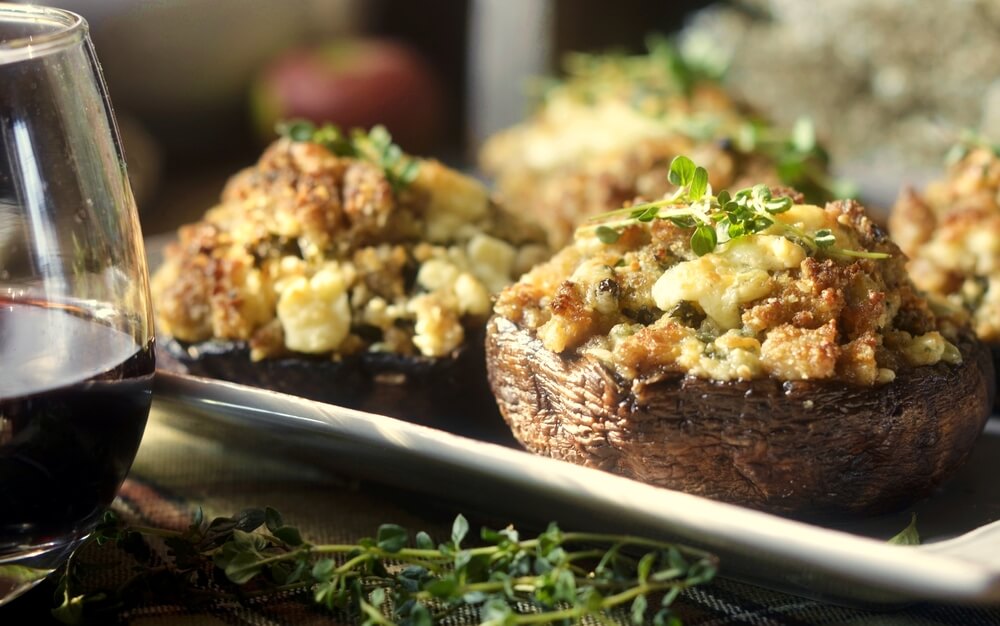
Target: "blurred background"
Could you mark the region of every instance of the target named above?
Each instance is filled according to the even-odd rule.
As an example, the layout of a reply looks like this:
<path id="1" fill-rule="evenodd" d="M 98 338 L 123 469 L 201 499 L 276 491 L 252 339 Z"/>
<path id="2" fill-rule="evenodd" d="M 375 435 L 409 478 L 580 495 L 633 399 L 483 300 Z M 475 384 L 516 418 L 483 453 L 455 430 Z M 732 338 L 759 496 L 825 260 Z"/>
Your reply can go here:
<path id="1" fill-rule="evenodd" d="M 859 178 L 863 189 L 877 189 L 880 180 L 917 180 L 939 167 L 943 153 L 963 128 L 974 128 L 989 136 L 1000 135 L 1000 33 L 1000 2 L 967 0 L 946 5 L 893 0 L 746 0 L 739 2 L 631 0 L 192 0 L 50 0 L 87 18 L 121 127 L 145 231 L 153 235 L 194 219 L 214 203 L 227 177 L 252 162 L 273 135 L 274 121 L 287 116 L 306 116 L 350 126 L 384 122 L 404 149 L 472 169 L 483 138 L 524 118 L 528 111 L 525 93 L 536 77 L 558 75 L 561 57 L 569 51 L 642 51 L 649 33 L 675 35 L 682 46 L 727 64 L 726 89 L 765 115 L 787 126 L 804 113 L 812 117 L 838 171 Z"/>

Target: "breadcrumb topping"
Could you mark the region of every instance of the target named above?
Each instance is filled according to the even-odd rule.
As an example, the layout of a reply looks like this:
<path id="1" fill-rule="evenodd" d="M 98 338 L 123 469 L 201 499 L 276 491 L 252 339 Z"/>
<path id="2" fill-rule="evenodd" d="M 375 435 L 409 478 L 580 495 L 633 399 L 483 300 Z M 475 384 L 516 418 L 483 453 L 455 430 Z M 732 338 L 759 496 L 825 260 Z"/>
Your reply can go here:
<path id="1" fill-rule="evenodd" d="M 822 207 L 798 204 L 774 218 L 809 231 L 831 229 L 840 245 L 854 250 L 887 253 L 889 258 L 832 259 L 812 256 L 794 241 L 768 231 L 732 240 L 700 258 L 689 247 L 690 231 L 665 220 L 629 224 L 615 243 L 600 242 L 591 226 L 578 229 L 573 243 L 500 294 L 494 312 L 534 332 L 548 350 L 599 359 L 624 377 L 634 379 L 679 374 L 718 380 L 773 378 L 780 380 L 838 380 L 862 386 L 890 382 L 900 369 L 941 362 L 958 363 L 962 357 L 952 341 L 957 339 L 958 321 L 935 313 L 907 277 L 904 257 L 855 201 L 840 201 Z"/>
<path id="2" fill-rule="evenodd" d="M 448 356 L 462 345 L 468 325 L 482 323 L 491 309 L 491 295 L 548 255 L 541 231 L 504 212 L 490 200 L 483 185 L 432 160 L 421 161 L 415 181 L 395 193 L 381 168 L 365 161 L 333 154 L 320 144 L 282 139 L 269 146 L 256 165 L 236 174 L 224 189 L 220 204 L 208 211 L 201 221 L 181 227 L 176 241 L 165 251 L 165 262 L 152 279 L 158 331 L 187 343 L 216 339 L 247 341 L 254 360 L 297 353 L 335 357 L 367 350 L 433 357 Z"/>

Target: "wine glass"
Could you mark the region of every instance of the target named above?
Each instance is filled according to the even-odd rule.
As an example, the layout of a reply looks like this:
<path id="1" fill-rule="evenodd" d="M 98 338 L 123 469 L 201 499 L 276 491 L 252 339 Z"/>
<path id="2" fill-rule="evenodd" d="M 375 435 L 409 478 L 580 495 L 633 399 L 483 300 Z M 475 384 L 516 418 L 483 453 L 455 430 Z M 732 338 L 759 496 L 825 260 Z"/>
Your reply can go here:
<path id="1" fill-rule="evenodd" d="M 143 433 L 150 405 L 154 365 L 152 324 L 144 250 L 115 122 L 85 21 L 74 13 L 48 8 L 0 3 L 0 605 L 10 601 L 59 566 L 93 529 L 129 470 Z"/>

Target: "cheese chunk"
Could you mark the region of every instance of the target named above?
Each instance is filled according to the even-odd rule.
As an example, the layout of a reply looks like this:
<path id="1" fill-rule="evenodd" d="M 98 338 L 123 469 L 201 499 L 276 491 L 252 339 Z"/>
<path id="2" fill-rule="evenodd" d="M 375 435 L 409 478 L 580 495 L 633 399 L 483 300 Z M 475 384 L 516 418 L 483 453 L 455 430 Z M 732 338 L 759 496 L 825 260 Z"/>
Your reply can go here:
<path id="1" fill-rule="evenodd" d="M 765 297 L 770 293 L 773 287 L 769 272 L 797 267 L 805 258 L 805 251 L 798 245 L 782 237 L 762 235 L 733 240 L 722 251 L 677 264 L 665 271 L 652 288 L 652 296 L 658 308 L 667 312 L 682 301 L 696 302 L 720 329 L 726 330 L 739 327 L 741 322 L 740 305 Z"/>
<path id="2" fill-rule="evenodd" d="M 351 279 L 336 263 L 328 263 L 310 278 L 297 277 L 290 280 L 278 301 L 277 312 L 284 334 L 285 346 L 290 350 L 311 354 L 318 354 L 336 350 L 347 336 L 350 329 L 351 315 L 347 289 Z"/>

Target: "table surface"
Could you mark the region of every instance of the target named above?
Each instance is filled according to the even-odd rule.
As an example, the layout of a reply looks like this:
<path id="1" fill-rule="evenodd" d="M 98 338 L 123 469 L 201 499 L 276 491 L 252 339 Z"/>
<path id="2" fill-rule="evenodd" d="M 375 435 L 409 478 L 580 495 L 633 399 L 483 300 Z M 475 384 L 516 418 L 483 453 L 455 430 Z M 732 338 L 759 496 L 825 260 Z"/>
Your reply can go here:
<path id="1" fill-rule="evenodd" d="M 272 458 L 172 428 L 154 409 L 135 464 L 114 506 L 125 518 L 144 525 L 184 528 L 197 507 L 202 507 L 207 517 L 232 514 L 247 507 L 273 506 L 313 541 L 334 542 L 351 541 L 373 535 L 379 524 L 391 522 L 426 531 L 433 537 L 447 536 L 456 509 L 429 497 L 358 480 L 314 467 L 304 467 L 287 458 Z M 708 585 L 686 591 L 674 606 L 687 626 L 701 626 L 744 623 L 753 624 L 1000 624 L 1000 607 L 968 607 L 922 604 L 888 612 L 833 606 L 727 580 L 723 563 L 720 577 Z M 201 612 L 185 606 L 149 604 L 120 613 L 118 623 L 134 625 L 213 624 L 340 624 L 337 618 L 299 598 L 272 598 L 253 607 L 221 607 Z M 54 586 L 49 581 L 0 610 L 0 625 L 57 623 L 48 615 Z M 126 569 L 110 567 L 105 584 L 128 574 Z M 456 623 L 477 623 L 476 615 L 470 612 Z M 498 520 L 472 519 L 473 524 L 496 524 Z M 571 530 L 572 520 L 559 520 L 561 528 Z M 123 558 L 121 554 L 102 558 Z"/>

